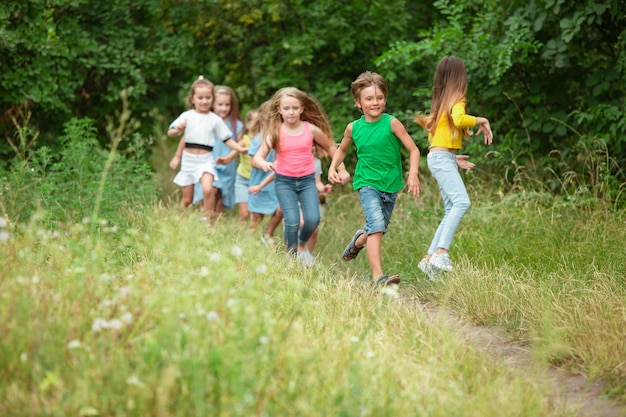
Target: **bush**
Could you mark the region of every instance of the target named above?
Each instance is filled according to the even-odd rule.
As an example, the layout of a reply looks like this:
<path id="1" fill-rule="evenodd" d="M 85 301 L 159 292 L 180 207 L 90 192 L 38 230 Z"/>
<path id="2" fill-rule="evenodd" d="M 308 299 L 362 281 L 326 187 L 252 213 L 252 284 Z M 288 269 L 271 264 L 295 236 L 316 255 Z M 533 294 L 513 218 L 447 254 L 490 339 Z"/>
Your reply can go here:
<path id="1" fill-rule="evenodd" d="M 9 171 L 2 174 L 2 193 L 0 197 L 0 207 L 6 216 L 15 221 L 25 221 L 40 209 L 50 222 L 75 222 L 92 216 L 105 218 L 110 222 L 117 224 L 125 224 L 124 208 L 130 207 L 135 211 L 155 201 L 157 194 L 156 184 L 152 179 L 152 173 L 148 165 L 143 160 L 141 152 L 134 152 L 125 157 L 115 152 L 115 147 L 108 151 L 99 147 L 94 122 L 90 119 L 78 119 L 74 118 L 64 125 L 64 135 L 58 139 L 62 145 L 58 155 L 53 155 L 48 147 L 41 147 L 34 151 L 30 160 L 21 160 L 14 163 Z"/>

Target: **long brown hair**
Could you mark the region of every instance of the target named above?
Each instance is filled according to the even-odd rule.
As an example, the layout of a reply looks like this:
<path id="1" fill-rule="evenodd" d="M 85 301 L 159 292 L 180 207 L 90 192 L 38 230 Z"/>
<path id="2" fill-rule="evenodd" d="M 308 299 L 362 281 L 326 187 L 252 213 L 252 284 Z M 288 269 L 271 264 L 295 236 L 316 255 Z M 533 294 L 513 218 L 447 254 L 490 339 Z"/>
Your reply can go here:
<path id="1" fill-rule="evenodd" d="M 430 112 L 428 116 L 420 114 L 416 115 L 415 119 L 416 123 L 422 125 L 430 135 L 434 135 L 438 123 L 441 117 L 446 117 L 451 130 L 455 131 L 451 113 L 452 107 L 458 102 L 462 100 L 466 97 L 467 89 L 467 72 L 464 62 L 459 58 L 455 56 L 444 56 L 438 64 L 434 79 Z"/>
<path id="2" fill-rule="evenodd" d="M 304 92 L 294 87 L 285 87 L 277 91 L 272 98 L 263 104 L 260 109 L 261 130 L 263 138 L 268 141 L 268 145 L 277 152 L 279 152 L 280 133 L 280 129 L 283 123 L 281 114 L 278 111 L 282 98 L 287 97 L 292 97 L 297 99 L 301 104 L 303 108 L 303 112 L 300 116 L 300 120 L 306 121 L 318 127 L 330 138 L 332 138 L 332 132 L 328 117 L 320 104 L 315 98 L 308 95 Z"/>

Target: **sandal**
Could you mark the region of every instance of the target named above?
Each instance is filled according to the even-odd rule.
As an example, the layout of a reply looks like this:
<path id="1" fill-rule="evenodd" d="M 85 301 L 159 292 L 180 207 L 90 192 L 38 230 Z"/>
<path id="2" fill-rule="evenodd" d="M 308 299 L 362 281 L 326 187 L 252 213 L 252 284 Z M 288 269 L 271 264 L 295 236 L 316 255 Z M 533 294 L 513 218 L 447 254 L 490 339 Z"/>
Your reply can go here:
<path id="1" fill-rule="evenodd" d="M 351 241 L 348 245 L 344 250 L 343 255 L 343 261 L 349 261 L 355 259 L 358 255 L 360 251 L 364 248 L 364 246 L 360 247 L 356 247 L 356 241 L 362 234 L 366 233 L 365 230 L 359 229 L 355 233 Z"/>
<path id="2" fill-rule="evenodd" d="M 382 275 L 377 279 L 376 284 L 377 287 L 380 287 L 394 284 L 397 285 L 399 284 L 401 280 L 398 274 L 393 274 L 395 275 Z"/>

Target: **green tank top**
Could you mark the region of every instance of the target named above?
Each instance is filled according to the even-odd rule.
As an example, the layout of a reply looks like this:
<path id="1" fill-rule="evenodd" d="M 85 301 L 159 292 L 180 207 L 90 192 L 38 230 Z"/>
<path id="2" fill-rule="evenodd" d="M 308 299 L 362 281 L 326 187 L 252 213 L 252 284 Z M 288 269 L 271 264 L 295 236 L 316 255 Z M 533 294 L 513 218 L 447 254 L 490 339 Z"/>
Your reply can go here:
<path id="1" fill-rule="evenodd" d="M 385 113 L 377 122 L 366 122 L 364 116 L 352 123 L 352 138 L 356 147 L 357 163 L 353 179 L 353 188 L 357 190 L 365 186 L 370 186 L 382 192 L 395 193 L 402 189 L 404 185 L 402 174 L 402 165 L 400 149 L 401 141 L 392 133 L 391 121 L 394 117 Z"/>

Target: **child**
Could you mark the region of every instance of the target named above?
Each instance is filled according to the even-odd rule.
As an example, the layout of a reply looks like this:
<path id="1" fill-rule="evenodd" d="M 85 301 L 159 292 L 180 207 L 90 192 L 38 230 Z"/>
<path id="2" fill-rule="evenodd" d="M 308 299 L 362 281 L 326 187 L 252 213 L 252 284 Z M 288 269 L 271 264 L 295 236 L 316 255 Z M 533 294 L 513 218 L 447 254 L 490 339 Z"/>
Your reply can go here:
<path id="1" fill-rule="evenodd" d="M 464 63 L 460 58 L 453 56 L 445 56 L 439 63 L 435 73 L 430 115 L 417 115 L 415 121 L 427 130 L 429 138 L 429 153 L 427 157 L 428 167 L 438 184 L 444 204 L 445 213 L 437 229 L 427 253 L 417 266 L 432 279 L 436 279 L 440 271 L 452 271 L 452 266 L 448 252 L 455 232 L 462 218 L 470 206 L 470 201 L 458 168 L 467 169 L 474 167 L 466 155 L 456 155 L 457 150 L 461 148 L 463 137 L 470 136 L 469 128 L 479 125 L 478 133 L 484 133 L 484 144 L 491 144 L 493 137 L 489 122 L 486 118 L 473 116 L 466 114 L 467 75 Z"/>
<path id="2" fill-rule="evenodd" d="M 237 173 L 235 181 L 235 202 L 239 208 L 239 220 L 243 222 L 247 222 L 251 216 L 248 207 L 249 181 L 251 170 L 251 157 L 247 154 L 239 153 L 239 163 L 237 167 Z M 254 109 L 247 112 L 241 145 L 245 147 L 249 147 L 252 139 L 259 131 L 258 109 Z"/>
<path id="3" fill-rule="evenodd" d="M 251 218 L 250 229 L 256 231 L 266 214 L 271 216 L 265 232 L 261 236 L 263 243 L 271 249 L 275 248 L 274 232 L 282 220 L 282 212 L 279 207 L 274 185 L 274 172 L 266 172 L 253 166 L 251 169 L 249 183 L 248 208 L 251 213 Z M 252 140 L 247 154 L 252 158 L 254 157 L 262 145 L 261 135 L 259 132 Z M 266 161 L 271 162 L 275 162 L 275 154 L 274 150 L 270 150 L 266 157 Z"/>
<path id="4" fill-rule="evenodd" d="M 189 109 L 181 114 L 176 120 L 172 122 L 167 133 L 170 138 L 185 132 L 184 141 L 179 146 L 179 150 L 170 162 L 170 168 L 175 169 L 180 165 L 181 169 L 174 179 L 175 183 L 183 188 L 182 204 L 185 208 L 192 204 L 194 183 L 200 182 L 203 191 L 205 212 L 210 215 L 214 207 L 213 196 L 213 183 L 216 176 L 214 155 L 212 151 L 217 142 L 223 142 L 230 148 L 239 151 L 246 150 L 230 139 L 232 134 L 221 118 L 210 111 L 213 101 L 213 84 L 201 76 L 192 85 L 186 100 Z"/>
<path id="5" fill-rule="evenodd" d="M 216 168 L 219 179 L 215 183 L 215 212 L 221 213 L 226 209 L 233 209 L 235 202 L 235 182 L 237 167 L 236 157 L 237 153 L 219 143 L 218 143 L 214 151 L 216 158 L 223 158 L 224 164 L 220 164 Z M 231 131 L 236 142 L 241 143 L 243 128 L 243 124 L 240 118 L 240 112 L 237 98 L 234 92 L 230 87 L 219 85 L 215 87 L 215 100 L 213 106 L 213 111 L 222 118 Z"/>
<path id="6" fill-rule="evenodd" d="M 354 260 L 365 245 L 374 282 L 378 286 L 400 283 L 400 278 L 397 274 L 387 275 L 382 272 L 381 241 L 388 228 L 398 192 L 404 187 L 401 154 L 401 145 L 409 151 L 408 191 L 415 197 L 421 193 L 418 171 L 420 152 L 403 125 L 398 119 L 384 112 L 388 90 L 386 81 L 378 74 L 367 71 L 358 76 L 351 86 L 351 91 L 356 105 L 363 113 L 361 118 L 348 124 L 340 145 L 332 160 L 328 172 L 328 180 L 334 184 L 340 180 L 336 168 L 344 159 L 353 141 L 356 147 L 357 163 L 354 174 L 353 187 L 359 192 L 359 196 L 366 220 L 365 229 L 358 229 L 343 253 L 343 261 Z"/>
<path id="7" fill-rule="evenodd" d="M 253 158 L 253 166 L 260 168 L 266 172 L 273 170 L 275 174 L 275 189 L 283 215 L 285 247 L 288 253 L 298 257 L 304 266 L 310 267 L 315 263 L 314 258 L 306 248 L 307 243 L 320 221 L 319 201 L 315 181 L 314 157 L 311 150 L 314 142 L 333 156 L 336 150 L 336 144 L 330 139 L 331 131 L 327 116 L 317 101 L 295 87 L 286 87 L 277 91 L 270 101 L 269 105 L 262 107 L 261 116 L 262 147 Z M 350 178 L 342 163 L 341 175 L 337 174 L 337 181 L 344 183 Z M 275 150 L 277 157 L 275 163 L 264 160 L 271 148 Z M 300 207 L 302 211 L 303 224 L 300 229 Z"/>

